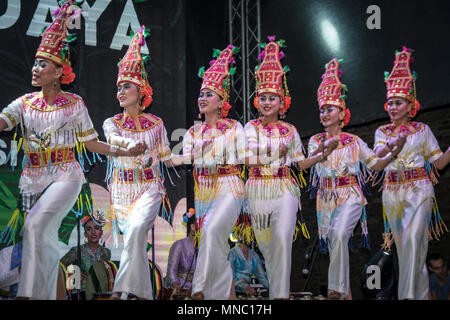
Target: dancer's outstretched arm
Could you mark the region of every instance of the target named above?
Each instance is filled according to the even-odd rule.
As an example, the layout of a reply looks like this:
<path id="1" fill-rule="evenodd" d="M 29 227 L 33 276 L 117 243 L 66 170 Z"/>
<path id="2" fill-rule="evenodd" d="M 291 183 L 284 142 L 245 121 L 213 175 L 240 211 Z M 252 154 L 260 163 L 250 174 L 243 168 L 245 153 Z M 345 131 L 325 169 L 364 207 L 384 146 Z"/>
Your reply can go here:
<path id="1" fill-rule="evenodd" d="M 442 154 L 440 158 L 436 160 L 435 160 L 434 164 L 437 169 L 441 170 L 445 168 L 448 164 L 450 161 L 450 146 L 449 146 L 446 152 Z"/>

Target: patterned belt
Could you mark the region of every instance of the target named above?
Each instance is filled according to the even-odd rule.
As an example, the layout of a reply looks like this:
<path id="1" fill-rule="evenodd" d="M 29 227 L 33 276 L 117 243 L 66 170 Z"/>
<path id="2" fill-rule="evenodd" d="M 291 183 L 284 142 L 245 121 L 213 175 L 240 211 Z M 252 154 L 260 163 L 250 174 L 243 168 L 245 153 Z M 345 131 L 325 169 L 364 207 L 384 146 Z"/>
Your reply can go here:
<path id="1" fill-rule="evenodd" d="M 329 177 L 321 178 L 320 183 L 321 188 L 332 189 L 332 188 L 341 187 L 347 187 L 357 185 L 359 184 L 355 175 L 347 175 L 345 176 L 334 177 L 334 183 L 332 177 Z"/>
<path id="2" fill-rule="evenodd" d="M 292 176 L 288 167 L 281 167 L 277 168 L 265 167 L 254 167 L 249 170 L 249 178 L 259 179 L 264 178 L 288 178 Z"/>
<path id="3" fill-rule="evenodd" d="M 137 182 L 142 183 L 155 181 L 155 176 L 154 176 L 152 168 L 148 168 L 143 170 L 141 169 L 119 169 L 114 172 L 114 182 L 134 183 Z"/>
<path id="4" fill-rule="evenodd" d="M 211 177 L 220 176 L 239 175 L 240 173 L 238 166 L 230 165 L 226 166 L 220 166 L 215 168 L 215 171 L 214 169 L 206 168 L 200 168 L 196 173 L 200 176 L 213 176 Z"/>
<path id="5" fill-rule="evenodd" d="M 421 168 L 413 168 L 408 170 L 396 171 L 389 171 L 386 173 L 385 180 L 384 182 L 390 184 L 404 183 L 417 180 L 428 179 L 428 175 L 424 167 L 419 167 Z"/>
<path id="6" fill-rule="evenodd" d="M 34 167 L 32 168 L 40 167 L 44 167 L 48 165 L 49 159 L 51 165 L 57 165 L 59 164 L 73 162 L 75 158 L 74 156 L 74 152 L 72 148 L 68 147 L 69 148 L 63 148 L 57 149 L 38 152 L 27 152 L 26 155 L 30 161 L 27 161 L 27 167 Z"/>

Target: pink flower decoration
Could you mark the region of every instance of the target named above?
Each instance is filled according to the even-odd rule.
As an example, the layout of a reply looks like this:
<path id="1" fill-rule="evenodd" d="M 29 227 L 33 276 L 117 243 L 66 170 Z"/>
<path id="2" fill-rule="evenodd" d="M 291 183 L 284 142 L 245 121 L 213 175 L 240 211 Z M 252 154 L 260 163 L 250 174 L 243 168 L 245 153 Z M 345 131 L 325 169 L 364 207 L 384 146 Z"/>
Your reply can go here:
<path id="1" fill-rule="evenodd" d="M 265 50 L 262 50 L 260 54 L 258 56 L 258 60 L 261 60 L 261 62 L 264 58 L 265 54 Z"/>

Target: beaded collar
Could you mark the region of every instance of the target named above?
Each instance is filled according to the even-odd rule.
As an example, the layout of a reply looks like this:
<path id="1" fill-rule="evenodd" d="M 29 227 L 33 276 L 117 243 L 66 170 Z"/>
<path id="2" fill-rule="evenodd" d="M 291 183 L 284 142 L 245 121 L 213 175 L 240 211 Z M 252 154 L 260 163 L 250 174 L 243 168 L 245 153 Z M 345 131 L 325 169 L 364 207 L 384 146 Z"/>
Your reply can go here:
<path id="1" fill-rule="evenodd" d="M 270 123 L 262 119 L 256 119 L 249 122 L 256 128 L 258 132 L 262 132 L 265 135 L 269 137 L 285 137 L 289 135 L 292 131 L 292 126 L 289 124 L 281 121 L 273 122 L 275 123 Z"/>
<path id="2" fill-rule="evenodd" d="M 344 133 L 340 133 L 339 138 L 341 142 L 342 146 L 337 147 L 336 149 L 344 148 L 345 147 L 353 143 L 357 140 L 357 136 L 353 135 L 352 134 L 343 132 Z M 317 143 L 320 143 L 320 140 L 329 138 L 329 136 L 327 132 L 323 132 L 315 135 L 314 138 Z"/>
<path id="3" fill-rule="evenodd" d="M 401 125 L 397 134 L 395 131 L 397 127 L 393 124 L 388 124 L 381 127 L 380 128 L 381 131 L 387 135 L 393 137 L 397 136 L 398 133 L 404 133 L 408 135 L 411 135 L 421 130 L 423 126 L 423 123 L 417 122 L 410 122 L 410 126 L 414 129 L 412 131 L 409 126 Z"/>
<path id="4" fill-rule="evenodd" d="M 195 134 L 201 134 L 203 139 L 211 139 L 220 136 L 224 134 L 235 125 L 237 121 L 232 119 L 226 118 L 220 118 L 215 125 L 215 130 L 212 130 L 212 126 L 208 124 L 204 123 L 198 124 L 190 128 L 189 131 L 192 137 L 195 137 Z"/>
<path id="5" fill-rule="evenodd" d="M 114 116 L 113 119 L 115 123 L 125 130 L 136 132 L 141 132 L 149 130 L 155 127 L 161 120 L 161 119 L 153 115 L 147 113 L 143 113 L 139 115 L 134 115 L 121 113 Z"/>
<path id="6" fill-rule="evenodd" d="M 43 92 L 34 92 L 24 96 L 23 99 L 24 103 L 30 107 L 36 110 L 44 112 L 49 112 L 69 107 L 81 99 L 80 97 L 70 93 L 66 92 L 59 93 L 54 99 L 53 105 L 49 105 L 46 100 L 42 93 Z"/>

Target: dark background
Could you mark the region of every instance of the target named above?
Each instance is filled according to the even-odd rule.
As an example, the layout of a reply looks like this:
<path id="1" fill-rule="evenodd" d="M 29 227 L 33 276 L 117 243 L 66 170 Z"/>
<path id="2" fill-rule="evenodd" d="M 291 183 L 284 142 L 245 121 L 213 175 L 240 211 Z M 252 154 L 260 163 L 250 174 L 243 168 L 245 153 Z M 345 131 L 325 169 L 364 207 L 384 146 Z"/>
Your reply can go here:
<path id="1" fill-rule="evenodd" d="M 444 152 L 450 144 L 449 114 L 450 108 L 450 83 L 448 79 L 450 60 L 447 56 L 450 51 L 449 24 L 450 3 L 446 1 L 402 1 L 324 0 L 320 1 L 290 0 L 261 0 L 261 15 L 262 41 L 266 42 L 266 36 L 273 35 L 286 40 L 285 58 L 282 64 L 288 64 L 291 70 L 287 79 L 292 99 L 291 109 L 286 120 L 297 127 L 305 146 L 310 136 L 322 130 L 317 109 L 316 92 L 326 63 L 334 57 L 345 59 L 341 66 L 343 73 L 342 81 L 349 89 L 347 104 L 353 114 L 347 130 L 360 136 L 372 147 L 375 128 L 389 122 L 383 106 L 386 96 L 383 71 L 390 71 L 393 65 L 395 50 L 401 50 L 403 46 L 414 49 L 412 69 L 418 73 L 417 94 L 422 107 L 417 119 L 430 125 Z M 164 119 L 172 148 L 181 142 L 181 138 L 172 142 L 171 135 L 177 129 L 190 127 L 197 118 L 198 111 L 196 101 L 201 82 L 197 75 L 198 67 L 207 66 L 212 57 L 212 48 L 222 49 L 228 45 L 228 1 L 214 0 L 185 1 L 181 0 L 153 0 L 134 4 L 140 23 L 152 29 L 147 43 L 152 61 L 147 68 L 154 95 L 154 101 L 148 111 Z M 81 30 L 76 31 L 78 39 L 71 52 L 77 78 L 70 90 L 84 98 L 95 127 L 104 141 L 102 124 L 105 119 L 121 111 L 115 98 L 115 84 L 117 77 L 117 63 L 127 50 L 125 46 L 120 52 L 109 48 L 126 1 L 112 0 L 97 22 L 97 47 L 84 45 L 84 19 Z M 0 29 L 0 103 L 1 109 L 17 97 L 34 90 L 31 86 L 31 69 L 40 38 L 27 36 L 26 32 L 39 1 L 21 0 L 21 14 L 19 20 L 9 29 Z M 370 257 L 377 251 L 381 242 L 382 225 L 380 193 L 375 188 L 368 204 L 368 221 L 372 244 L 372 251 L 358 249 L 360 229 L 355 230 L 355 249 L 351 255 L 351 278 L 354 298 L 363 299 L 363 294 L 359 284 L 361 270 Z M 312 240 L 300 238 L 294 243 L 291 283 L 292 292 L 302 290 L 304 282 L 301 274 L 306 250 L 310 247 L 317 233 L 314 203 L 304 191 L 302 198 L 303 215 L 307 221 Z M 188 196 L 188 207 L 192 205 L 192 176 L 189 170 L 179 170 L 182 179 L 175 178 L 176 187 L 166 183 L 173 206 L 182 197 Z M 450 174 L 448 169 L 442 172 L 439 183 L 435 189 L 441 214 L 449 227 L 450 200 L 449 196 Z M 327 256 L 321 256 L 314 270 L 314 276 L 309 289 L 317 294 L 326 282 Z M 369 16 L 366 12 L 368 5 L 378 5 L 381 10 L 381 30 L 369 30 L 365 24 Z M 324 39 L 322 28 L 324 21 L 335 28 L 340 47 L 331 48 Z M 106 165 L 96 165 L 88 175 L 90 181 L 103 185 Z M 430 250 L 439 251 L 450 257 L 449 239 L 447 234 L 440 242 L 431 241 Z M 0 1 L 0 18 L 5 11 L 7 1 Z M 12 134 L 1 133 L 0 138 L 9 143 Z"/>

